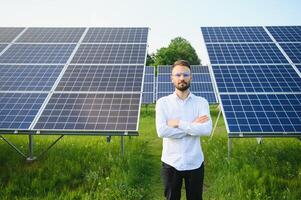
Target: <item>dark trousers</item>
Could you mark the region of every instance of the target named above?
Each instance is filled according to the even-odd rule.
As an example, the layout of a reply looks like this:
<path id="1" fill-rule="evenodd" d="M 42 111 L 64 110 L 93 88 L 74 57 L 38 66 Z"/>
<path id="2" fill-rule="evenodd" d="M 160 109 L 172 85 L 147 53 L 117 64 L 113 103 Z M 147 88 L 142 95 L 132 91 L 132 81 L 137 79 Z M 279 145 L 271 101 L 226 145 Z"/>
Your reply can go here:
<path id="1" fill-rule="evenodd" d="M 165 196 L 167 200 L 180 200 L 181 196 L 181 190 L 183 178 L 185 182 L 186 198 L 188 200 L 202 200 L 203 185 L 204 177 L 204 163 L 198 168 L 193 170 L 179 171 L 177 170 L 173 167 L 163 162 L 162 165 L 161 175 L 163 180 L 164 188 L 164 196 Z"/>

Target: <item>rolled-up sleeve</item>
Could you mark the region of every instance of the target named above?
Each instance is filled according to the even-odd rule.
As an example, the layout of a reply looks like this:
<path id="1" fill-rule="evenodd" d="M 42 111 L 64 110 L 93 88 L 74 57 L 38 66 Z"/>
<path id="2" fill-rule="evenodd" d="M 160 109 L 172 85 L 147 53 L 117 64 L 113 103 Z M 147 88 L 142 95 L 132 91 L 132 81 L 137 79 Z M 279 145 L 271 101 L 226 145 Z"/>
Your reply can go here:
<path id="1" fill-rule="evenodd" d="M 161 99 L 159 99 L 156 104 L 156 127 L 158 136 L 162 138 L 169 138 L 178 139 L 187 136 L 187 133 L 181 129 L 177 128 L 172 128 L 167 125 L 167 121 L 168 121 L 167 117 L 164 111 L 164 101 Z"/>

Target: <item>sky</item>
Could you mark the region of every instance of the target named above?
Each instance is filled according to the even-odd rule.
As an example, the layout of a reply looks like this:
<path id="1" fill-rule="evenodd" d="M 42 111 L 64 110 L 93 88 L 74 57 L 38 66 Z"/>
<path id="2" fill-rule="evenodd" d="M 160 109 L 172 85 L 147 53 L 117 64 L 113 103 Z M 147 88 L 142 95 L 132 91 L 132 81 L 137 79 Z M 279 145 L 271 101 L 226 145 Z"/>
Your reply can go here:
<path id="1" fill-rule="evenodd" d="M 52 27 L 56 26 L 63 27 L 144 27 L 150 27 L 148 42 L 148 53 L 154 53 L 159 48 L 168 46 L 171 39 L 180 36 L 188 40 L 195 49 L 203 64 L 208 64 L 208 57 L 201 37 L 200 26 L 241 26 L 290 25 L 301 25 L 301 0 L 184 0 L 154 0 L 150 1 L 140 0 L 86 0 L 82 1 L 72 0 L 0 0 L 1 11 L 0 14 L 0 26 L 11 26 L 34 27 L 32 26 Z"/>

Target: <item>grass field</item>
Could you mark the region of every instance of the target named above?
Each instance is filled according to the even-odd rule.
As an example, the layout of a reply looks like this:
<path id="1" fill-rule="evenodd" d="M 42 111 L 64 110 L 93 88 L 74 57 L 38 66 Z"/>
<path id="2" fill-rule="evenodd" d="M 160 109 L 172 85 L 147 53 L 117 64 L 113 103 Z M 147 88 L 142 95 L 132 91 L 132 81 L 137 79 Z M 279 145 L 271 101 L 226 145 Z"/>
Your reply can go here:
<path id="1" fill-rule="evenodd" d="M 113 200 L 162 199 L 163 192 L 160 175 L 160 161 L 162 140 L 157 137 L 155 129 L 155 115 L 153 106 L 143 107 L 141 112 L 139 137 L 125 138 L 125 154 L 122 158 L 120 151 L 120 137 L 113 137 L 111 142 L 107 143 L 105 137 L 87 136 L 66 136 L 51 149 L 44 157 L 33 163 L 28 163 L 11 149 L 4 141 L 0 141 L 0 199 L 108 199 Z M 301 142 L 295 138 L 265 138 L 263 144 L 258 145 L 256 139 L 234 139 L 231 159 L 227 159 L 227 134 L 222 117 L 212 139 L 206 138 L 201 138 L 205 159 L 205 184 L 204 199 L 253 199 L 278 199 L 301 199 Z M 40 152 L 57 137 L 51 136 L 35 136 L 36 147 L 35 151 Z M 27 136 L 5 136 L 24 151 L 27 151 Z M 211 111 L 212 117 L 215 122 L 218 113 L 213 105 Z M 185 195 L 183 190 L 183 200 Z"/>

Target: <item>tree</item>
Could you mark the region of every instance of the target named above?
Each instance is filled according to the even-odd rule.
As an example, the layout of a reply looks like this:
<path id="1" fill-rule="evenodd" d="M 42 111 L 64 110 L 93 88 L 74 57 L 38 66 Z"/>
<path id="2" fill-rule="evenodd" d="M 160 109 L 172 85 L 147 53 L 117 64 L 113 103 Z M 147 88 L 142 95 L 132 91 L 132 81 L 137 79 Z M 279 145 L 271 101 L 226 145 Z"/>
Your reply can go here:
<path id="1" fill-rule="evenodd" d="M 176 37 L 175 39 L 171 40 L 171 41 L 168 47 L 163 47 L 159 49 L 153 57 L 154 63 L 155 66 L 160 65 L 169 65 L 173 64 L 176 60 L 186 60 L 190 62 L 190 64 L 192 64 L 196 65 L 200 64 L 200 60 L 197 55 L 195 50 L 187 40 L 181 37 Z"/>
<path id="2" fill-rule="evenodd" d="M 147 54 L 146 66 L 153 66 L 154 64 L 154 60 L 155 54 L 153 53 L 151 54 Z"/>

